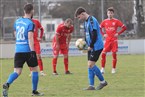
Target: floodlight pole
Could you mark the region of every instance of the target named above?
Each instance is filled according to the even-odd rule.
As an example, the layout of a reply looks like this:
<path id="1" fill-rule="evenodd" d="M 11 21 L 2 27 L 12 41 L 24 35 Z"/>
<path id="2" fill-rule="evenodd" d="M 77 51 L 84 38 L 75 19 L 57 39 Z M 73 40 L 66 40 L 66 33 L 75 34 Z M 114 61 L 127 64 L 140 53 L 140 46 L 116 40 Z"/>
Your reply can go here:
<path id="1" fill-rule="evenodd" d="M 102 22 L 104 19 L 104 0 L 101 0 L 101 7 L 102 11 L 101 9 L 102 18 Z"/>
<path id="2" fill-rule="evenodd" d="M 38 9 L 39 17 L 38 15 L 40 23 L 41 23 L 41 0 L 38 0 Z"/>

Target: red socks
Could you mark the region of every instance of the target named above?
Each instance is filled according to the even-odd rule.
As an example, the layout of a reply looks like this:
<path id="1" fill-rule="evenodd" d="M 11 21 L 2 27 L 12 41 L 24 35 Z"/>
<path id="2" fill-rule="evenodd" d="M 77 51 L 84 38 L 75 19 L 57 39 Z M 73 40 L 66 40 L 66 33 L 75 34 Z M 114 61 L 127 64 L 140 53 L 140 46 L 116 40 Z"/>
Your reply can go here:
<path id="1" fill-rule="evenodd" d="M 42 59 L 38 59 L 38 64 L 40 71 L 43 71 L 43 66 Z"/>
<path id="2" fill-rule="evenodd" d="M 58 58 L 53 58 L 52 63 L 53 68 L 53 72 L 56 71 L 57 59 Z M 68 71 L 68 58 L 64 58 L 64 61 L 65 71 Z"/>
<path id="3" fill-rule="evenodd" d="M 65 71 L 68 71 L 68 58 L 64 58 L 64 61 Z"/>
<path id="4" fill-rule="evenodd" d="M 116 68 L 117 58 L 117 54 L 116 53 L 112 53 L 113 61 L 112 59 L 113 66 L 111 67 Z"/>
<path id="5" fill-rule="evenodd" d="M 102 68 L 105 68 L 106 58 L 106 53 L 102 53 L 102 54 L 101 58 L 102 56 L 101 63 Z"/>
<path id="6" fill-rule="evenodd" d="M 52 63 L 53 68 L 53 72 L 57 71 L 56 70 L 57 60 L 57 58 L 53 58 Z"/>

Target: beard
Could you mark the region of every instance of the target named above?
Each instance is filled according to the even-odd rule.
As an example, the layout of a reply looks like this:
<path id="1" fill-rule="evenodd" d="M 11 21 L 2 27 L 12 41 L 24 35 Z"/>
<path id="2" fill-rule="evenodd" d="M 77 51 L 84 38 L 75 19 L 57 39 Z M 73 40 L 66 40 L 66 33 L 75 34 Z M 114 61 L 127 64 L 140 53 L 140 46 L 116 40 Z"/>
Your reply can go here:
<path id="1" fill-rule="evenodd" d="M 33 14 L 32 13 L 31 20 L 33 18 Z"/>

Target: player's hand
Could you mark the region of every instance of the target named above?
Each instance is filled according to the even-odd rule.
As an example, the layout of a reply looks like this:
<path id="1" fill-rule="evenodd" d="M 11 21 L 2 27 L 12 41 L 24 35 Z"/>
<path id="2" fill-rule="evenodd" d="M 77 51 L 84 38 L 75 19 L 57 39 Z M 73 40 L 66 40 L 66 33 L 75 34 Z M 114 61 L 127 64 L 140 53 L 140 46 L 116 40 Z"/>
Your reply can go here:
<path id="1" fill-rule="evenodd" d="M 37 36 L 37 40 L 40 42 L 42 39 L 38 37 Z"/>
<path id="2" fill-rule="evenodd" d="M 109 36 L 106 34 L 103 35 L 104 39 L 105 38 Z"/>
<path id="3" fill-rule="evenodd" d="M 60 46 L 58 44 L 56 47 L 56 50 L 59 50 L 60 48 Z"/>
<path id="4" fill-rule="evenodd" d="M 117 32 L 114 36 L 114 37 L 118 37 L 118 33 Z"/>
<path id="5" fill-rule="evenodd" d="M 91 51 L 93 49 L 90 47 L 88 47 L 88 51 Z"/>

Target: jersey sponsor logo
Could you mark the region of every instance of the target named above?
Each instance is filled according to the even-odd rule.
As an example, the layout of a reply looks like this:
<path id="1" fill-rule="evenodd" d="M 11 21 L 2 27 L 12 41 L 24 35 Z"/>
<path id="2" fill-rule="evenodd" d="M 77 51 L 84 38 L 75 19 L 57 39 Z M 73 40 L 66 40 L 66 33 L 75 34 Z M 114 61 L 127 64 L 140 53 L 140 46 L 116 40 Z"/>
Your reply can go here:
<path id="1" fill-rule="evenodd" d="M 106 27 L 106 30 L 109 31 L 115 31 L 115 27 Z"/>
<path id="2" fill-rule="evenodd" d="M 17 21 L 16 24 L 20 23 L 21 24 L 27 25 L 25 22 L 21 21 Z"/>
<path id="3" fill-rule="evenodd" d="M 27 42 L 16 42 L 16 44 L 27 44 Z"/>

